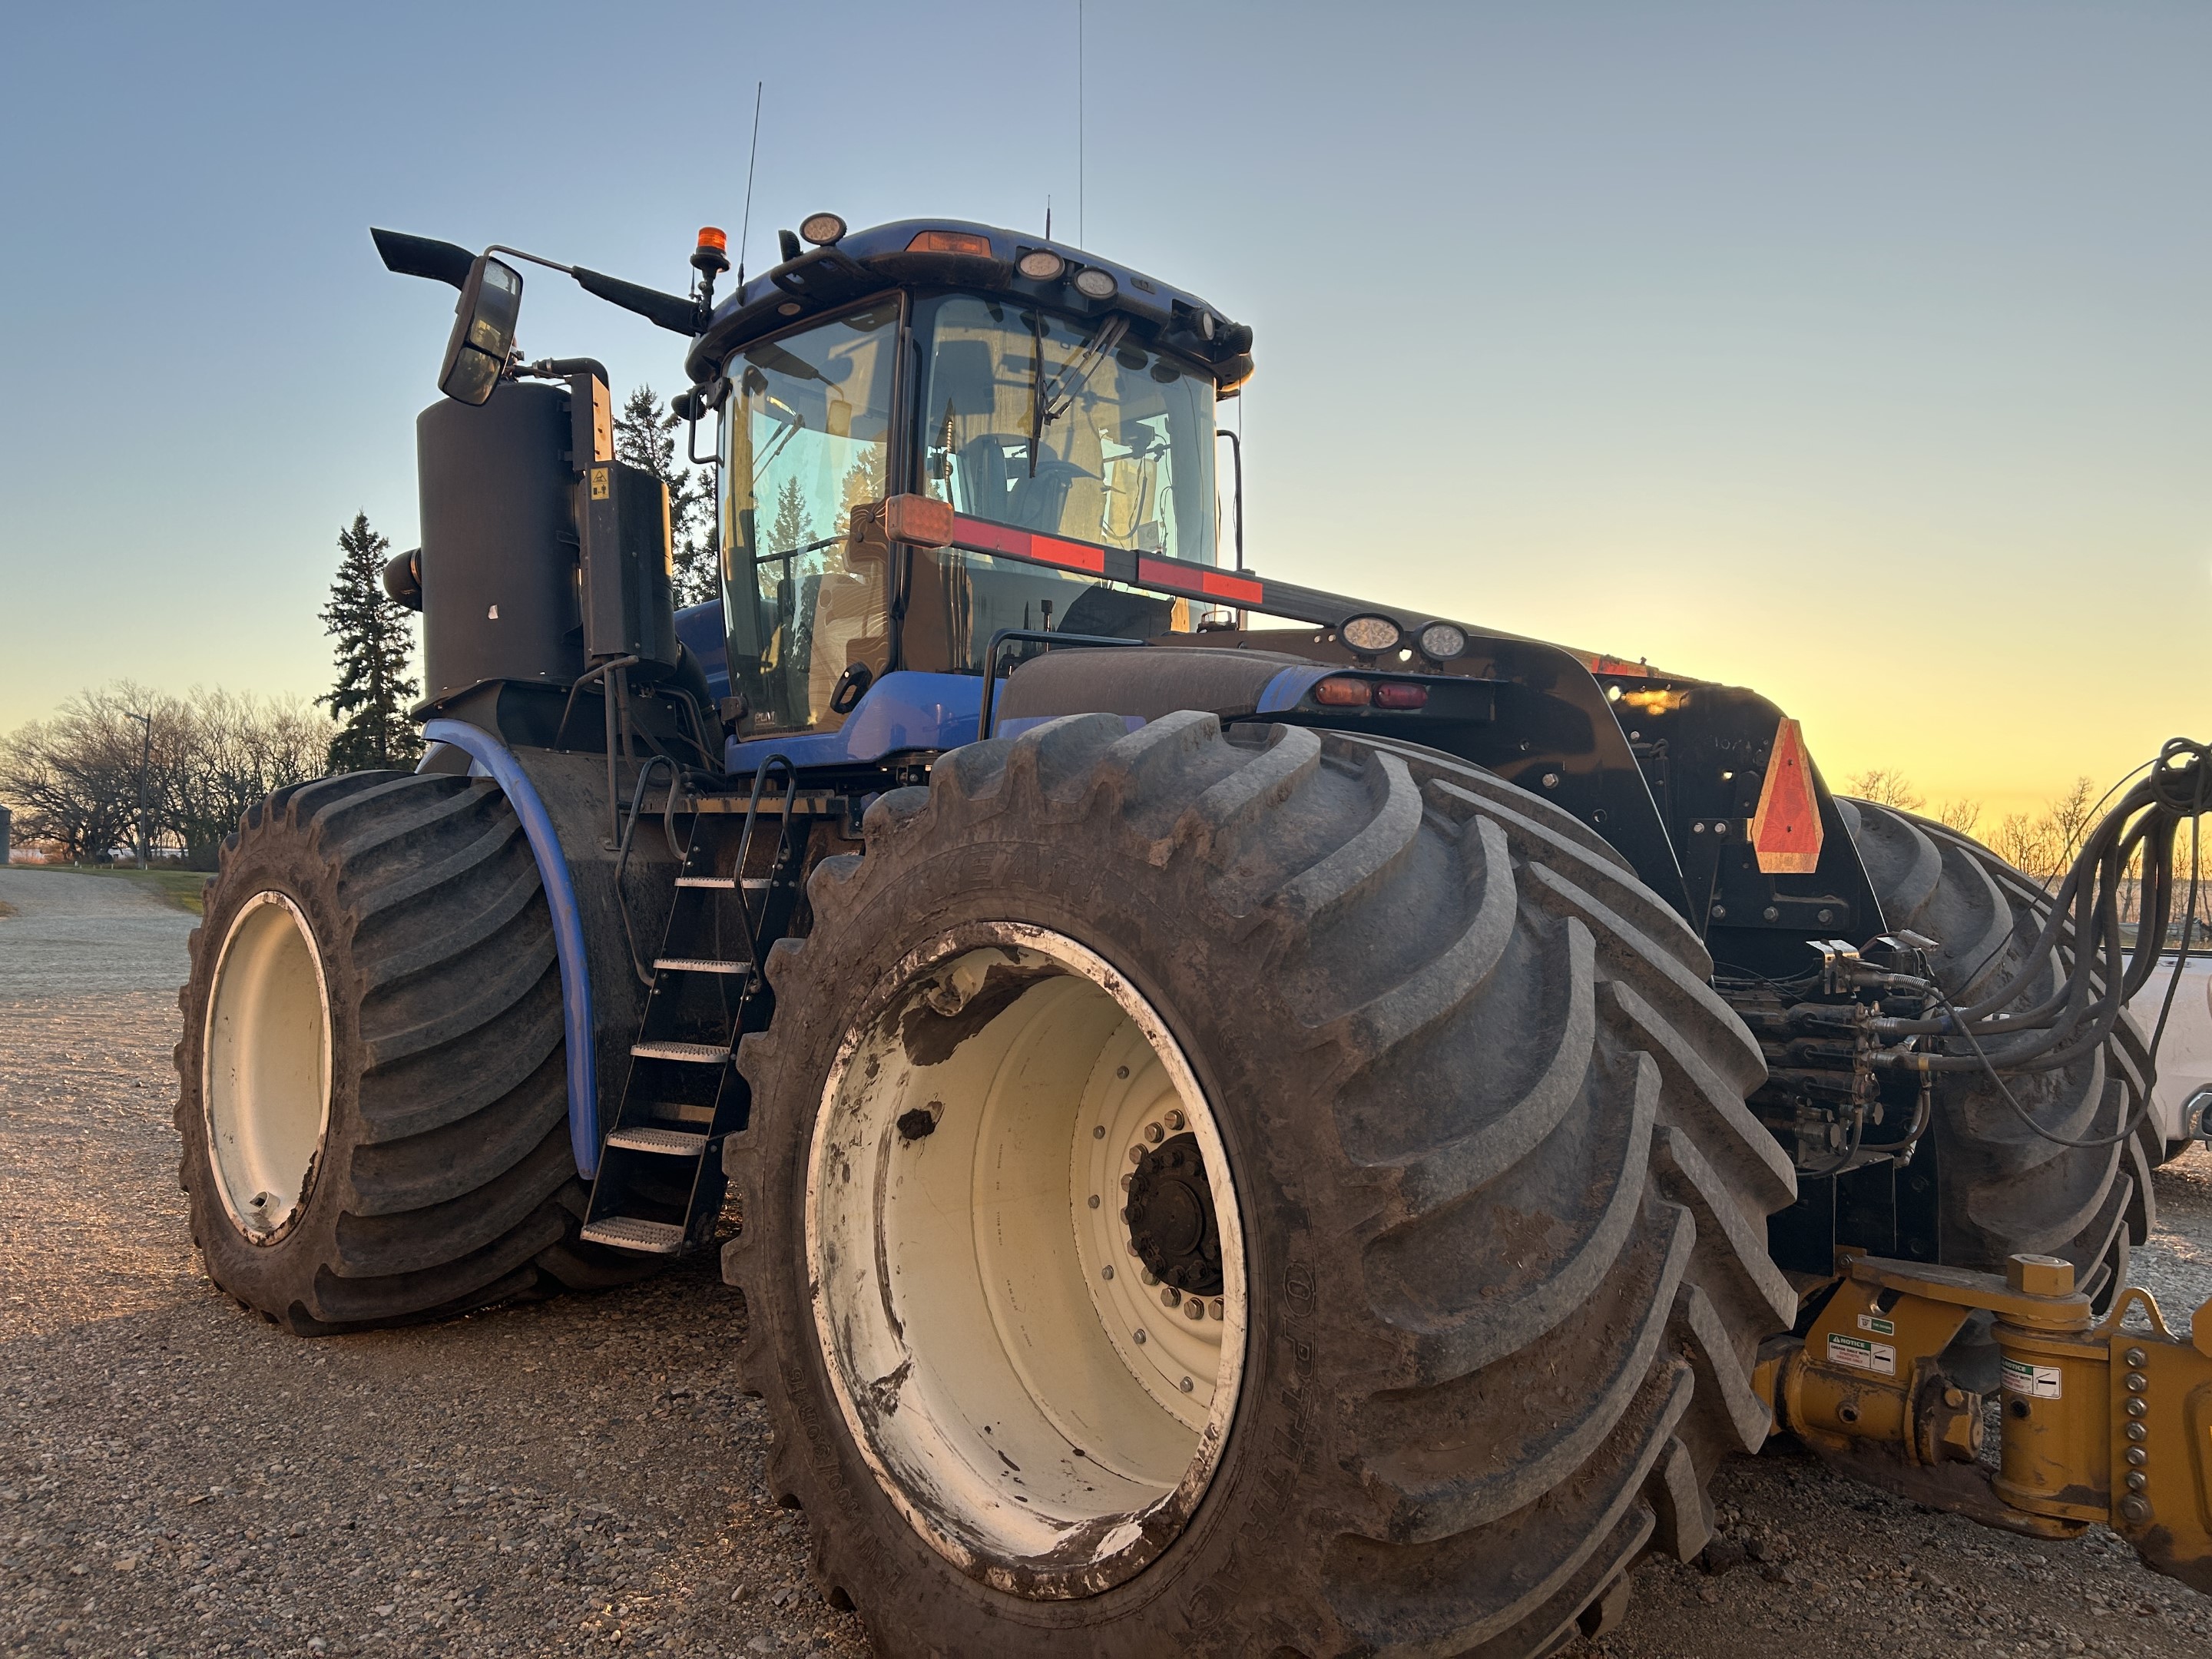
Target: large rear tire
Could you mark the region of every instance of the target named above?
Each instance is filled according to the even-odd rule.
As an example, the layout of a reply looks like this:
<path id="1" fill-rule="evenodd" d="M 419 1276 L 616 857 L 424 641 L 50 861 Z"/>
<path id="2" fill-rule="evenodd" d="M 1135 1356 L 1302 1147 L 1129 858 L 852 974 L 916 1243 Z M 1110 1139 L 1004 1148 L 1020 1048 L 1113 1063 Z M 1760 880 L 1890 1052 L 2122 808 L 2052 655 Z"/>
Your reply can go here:
<path id="1" fill-rule="evenodd" d="M 2075 1149 L 2040 1137 L 2021 1122 L 1985 1073 L 1940 1073 L 1932 1121 L 1938 1153 L 1940 1260 L 1948 1265 L 2002 1272 L 2006 1257 L 2018 1252 L 2058 1255 L 2075 1263 L 2078 1285 L 2103 1306 L 2127 1283 L 2129 1245 L 2146 1240 L 2155 1213 L 2149 1171 L 2164 1149 L 2148 1113 L 2136 1134 L 2112 1145 Z M 1988 993 L 2022 968 L 2050 911 L 2043 887 L 1978 843 L 1936 823 L 1871 801 L 1838 799 L 1889 923 L 1939 940 L 1933 964 L 1942 988 L 1962 1006 Z M 2112 1137 L 2138 1110 L 2143 1097 L 2147 1048 L 2131 1017 L 2124 1014 L 2111 1042 L 2063 1068 L 2008 1079 L 2014 1099 L 2052 1134 L 2073 1141 Z M 2064 943 L 2038 967 L 2029 1000 L 2039 999 L 2071 965 L 2072 950 Z"/>
<path id="2" fill-rule="evenodd" d="M 568 1138 L 562 1013 L 550 917 L 533 858 L 512 808 L 494 785 L 459 777 L 373 772 L 333 777 L 278 792 L 248 813 L 227 846 L 191 945 L 192 970 L 183 990 L 178 1125 L 193 1234 L 212 1279 L 241 1302 L 303 1335 L 442 1316 L 513 1298 L 636 1278 L 636 1263 L 575 1241 L 584 1200 Z"/>
<path id="3" fill-rule="evenodd" d="M 1627 1568 L 1649 1547 L 1694 1556 L 1707 1537 L 1706 1478 L 1723 1450 L 1758 1447 L 1768 1421 L 1747 1382 L 1758 1340 L 1790 1323 L 1796 1298 L 1764 1254 L 1765 1218 L 1795 1196 L 1787 1161 L 1742 1102 L 1765 1076 L 1757 1045 L 1706 983 L 1710 965 L 1697 939 L 1589 831 L 1536 799 L 1446 757 L 1297 728 L 1221 730 L 1210 714 L 1172 714 L 1130 734 L 1117 716 L 1080 715 L 946 755 L 927 788 L 896 791 L 869 809 L 866 856 L 827 859 L 811 879 L 814 930 L 770 953 L 776 1017 L 738 1053 L 755 1105 L 725 1152 L 744 1224 L 724 1262 L 750 1321 L 739 1363 L 774 1424 L 771 1490 L 806 1510 L 823 1588 L 860 1608 L 886 1654 L 1537 1654 L 1620 1615 Z"/>

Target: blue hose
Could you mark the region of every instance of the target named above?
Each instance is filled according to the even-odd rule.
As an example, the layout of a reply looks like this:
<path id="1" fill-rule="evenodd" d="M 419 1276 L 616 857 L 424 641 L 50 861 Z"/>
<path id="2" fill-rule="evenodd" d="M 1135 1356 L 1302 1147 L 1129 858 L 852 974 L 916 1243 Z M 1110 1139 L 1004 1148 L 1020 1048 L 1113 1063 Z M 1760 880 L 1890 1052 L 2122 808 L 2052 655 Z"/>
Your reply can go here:
<path id="1" fill-rule="evenodd" d="M 535 857 L 551 915 L 562 988 L 567 1052 L 569 1126 L 574 1158 L 581 1177 L 594 1177 L 601 1145 L 597 1108 L 593 1012 L 583 927 L 567 860 L 550 819 L 526 774 L 504 745 L 481 728 L 448 718 L 428 721 L 423 733 L 429 741 L 451 744 L 468 754 L 497 783 L 517 813 Z"/>

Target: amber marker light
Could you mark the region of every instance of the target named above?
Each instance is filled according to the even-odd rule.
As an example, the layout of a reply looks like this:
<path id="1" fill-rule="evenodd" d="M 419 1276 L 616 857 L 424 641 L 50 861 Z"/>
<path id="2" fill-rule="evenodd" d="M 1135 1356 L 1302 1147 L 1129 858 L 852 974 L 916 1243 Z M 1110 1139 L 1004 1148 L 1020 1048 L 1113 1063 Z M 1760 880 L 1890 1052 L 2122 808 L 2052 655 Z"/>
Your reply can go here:
<path id="1" fill-rule="evenodd" d="M 988 238 L 981 234 L 945 230 L 925 230 L 916 234 L 908 244 L 907 252 L 962 254 L 989 258 L 992 251 Z"/>
<path id="2" fill-rule="evenodd" d="M 1319 680 L 1312 688 L 1311 695 L 1317 703 L 1328 707 L 1364 707 L 1370 705 L 1373 690 L 1367 681 L 1347 676 L 1334 676 Z"/>

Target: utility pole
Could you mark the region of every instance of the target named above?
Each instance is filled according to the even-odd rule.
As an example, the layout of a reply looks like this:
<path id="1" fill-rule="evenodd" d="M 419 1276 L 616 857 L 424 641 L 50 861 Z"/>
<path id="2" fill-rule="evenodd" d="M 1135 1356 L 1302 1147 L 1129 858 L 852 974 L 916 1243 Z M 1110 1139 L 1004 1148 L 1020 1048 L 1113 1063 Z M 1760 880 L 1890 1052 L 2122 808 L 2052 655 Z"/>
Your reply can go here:
<path id="1" fill-rule="evenodd" d="M 137 780 L 137 867 L 143 872 L 149 867 L 149 830 L 147 820 L 147 786 L 150 761 L 151 723 L 150 714 L 126 712 L 127 717 L 140 722 L 144 729 L 142 760 Z"/>

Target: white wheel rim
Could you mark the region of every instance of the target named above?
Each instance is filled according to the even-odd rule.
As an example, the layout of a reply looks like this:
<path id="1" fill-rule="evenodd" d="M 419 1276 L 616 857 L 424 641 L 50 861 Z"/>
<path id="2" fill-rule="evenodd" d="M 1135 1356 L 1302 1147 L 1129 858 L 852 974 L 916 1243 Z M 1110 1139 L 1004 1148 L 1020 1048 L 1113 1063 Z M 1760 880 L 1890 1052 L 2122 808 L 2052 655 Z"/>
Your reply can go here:
<path id="1" fill-rule="evenodd" d="M 825 1086 L 810 1149 L 805 1222 L 817 1335 L 848 1427 L 882 1487 L 923 1539 L 964 1571 L 1012 1595 L 1054 1600 L 1097 1594 L 1133 1576 L 1173 1540 L 1198 1504 L 1225 1447 L 1243 1370 L 1247 1305 L 1244 1241 L 1227 1152 L 1202 1090 L 1166 1024 L 1123 975 L 1077 941 L 1044 929 L 1003 921 L 968 926 L 908 954 L 848 1033 Z M 1188 1297 L 1170 1307 L 1130 1245 L 1121 1184 L 1132 1147 L 1173 1110 L 1198 1145 L 1218 1235 L 1221 1290 L 1190 1318 Z"/>
<path id="2" fill-rule="evenodd" d="M 203 1101 L 214 1183 L 234 1228 L 255 1245 L 276 1243 L 295 1224 L 312 1187 L 328 1122 L 331 1036 L 326 984 L 311 928 L 291 898 L 268 890 L 252 896 L 234 915 L 222 945 L 209 1000 L 204 1046 Z"/>

